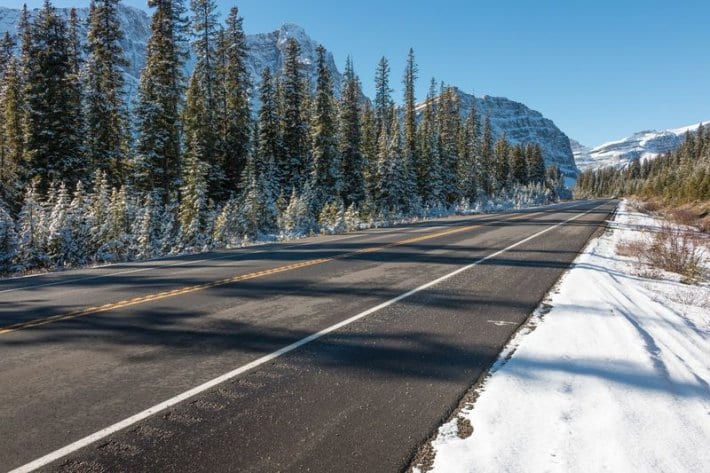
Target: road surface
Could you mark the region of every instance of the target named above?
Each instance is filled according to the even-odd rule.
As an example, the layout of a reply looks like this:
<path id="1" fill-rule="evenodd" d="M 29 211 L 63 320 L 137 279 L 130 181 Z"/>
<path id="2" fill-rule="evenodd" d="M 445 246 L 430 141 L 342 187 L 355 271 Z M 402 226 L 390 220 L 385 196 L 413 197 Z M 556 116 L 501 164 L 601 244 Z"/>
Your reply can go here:
<path id="1" fill-rule="evenodd" d="M 515 330 L 533 310 L 616 206 L 609 201 L 582 201 L 516 213 L 471 216 L 251 248 L 0 281 L 0 471 L 218 471 L 253 472 L 296 471 L 400 471 L 407 468 L 417 448 L 453 410 L 464 393 L 489 366 Z"/>

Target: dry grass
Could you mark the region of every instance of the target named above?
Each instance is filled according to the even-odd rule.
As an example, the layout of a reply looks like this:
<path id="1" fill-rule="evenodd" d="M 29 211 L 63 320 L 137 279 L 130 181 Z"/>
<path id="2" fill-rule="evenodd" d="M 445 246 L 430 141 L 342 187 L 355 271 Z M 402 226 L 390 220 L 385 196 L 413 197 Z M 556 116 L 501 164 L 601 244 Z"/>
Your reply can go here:
<path id="1" fill-rule="evenodd" d="M 641 213 L 652 214 L 660 214 L 665 218 L 673 222 L 698 229 L 701 233 L 710 234 L 710 202 L 706 201 L 700 202 L 689 203 L 681 205 L 668 205 L 656 200 L 632 200 L 629 204 L 630 208 Z"/>
<path id="2" fill-rule="evenodd" d="M 710 234 L 710 215 L 707 215 L 700 219 L 699 219 L 696 225 L 699 231 L 705 234 Z"/>
<path id="3" fill-rule="evenodd" d="M 683 277 L 684 282 L 692 283 L 702 279 L 704 270 L 705 248 L 699 236 L 690 231 L 683 230 L 665 223 L 653 240 L 648 249 L 648 255 L 649 263 L 654 267 L 679 274 Z"/>
<path id="4" fill-rule="evenodd" d="M 644 241 L 640 240 L 627 240 L 618 242 L 616 249 L 617 254 L 621 256 L 635 258 L 639 263 L 645 262 L 645 257 L 648 247 L 648 246 Z"/>
<path id="5" fill-rule="evenodd" d="M 617 255 L 633 258 L 638 265 L 642 276 L 656 278 L 660 276 L 658 269 L 671 272 L 681 275 L 684 283 L 691 284 L 700 281 L 704 278 L 704 268 L 706 248 L 702 237 L 694 232 L 685 230 L 667 223 L 649 240 L 643 239 L 626 240 L 619 242 L 616 249 Z"/>

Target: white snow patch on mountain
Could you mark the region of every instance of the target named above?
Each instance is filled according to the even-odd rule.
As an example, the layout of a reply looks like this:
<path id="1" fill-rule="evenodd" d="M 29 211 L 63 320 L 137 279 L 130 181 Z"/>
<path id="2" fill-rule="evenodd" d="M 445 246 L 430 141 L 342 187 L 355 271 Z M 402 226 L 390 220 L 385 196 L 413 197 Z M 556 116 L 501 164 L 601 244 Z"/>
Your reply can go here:
<path id="1" fill-rule="evenodd" d="M 580 170 L 593 169 L 611 166 L 619 168 L 626 167 L 633 159 L 651 159 L 674 150 L 683 143 L 686 133 L 694 133 L 698 128 L 699 124 L 661 131 L 642 131 L 625 138 L 603 144 L 592 149 L 576 142 L 573 143 L 573 150 L 576 163 Z M 706 126 L 710 125 L 710 120 L 702 123 Z"/>

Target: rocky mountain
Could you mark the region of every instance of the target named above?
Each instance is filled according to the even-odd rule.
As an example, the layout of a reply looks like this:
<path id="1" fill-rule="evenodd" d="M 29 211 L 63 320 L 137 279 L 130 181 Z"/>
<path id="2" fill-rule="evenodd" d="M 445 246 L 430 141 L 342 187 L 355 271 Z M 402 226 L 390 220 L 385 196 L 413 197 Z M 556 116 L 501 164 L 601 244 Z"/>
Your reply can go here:
<path id="1" fill-rule="evenodd" d="M 472 101 L 476 99 L 476 107 L 481 115 L 490 114 L 493 131 L 497 139 L 505 131 L 511 143 L 523 143 L 536 142 L 542 145 L 547 164 L 557 164 L 569 178 L 574 178 L 577 173 L 569 140 L 565 134 L 557 128 L 553 122 L 522 104 L 500 97 L 485 97 L 475 98 L 471 95 L 459 92 L 464 113 L 470 110 Z M 302 52 L 300 60 L 310 77 L 316 77 L 316 49 L 319 43 L 310 38 L 302 27 L 292 24 L 285 24 L 276 31 L 248 36 L 247 40 L 250 50 L 248 68 L 257 86 L 262 69 L 269 67 L 277 76 L 282 68 L 288 38 L 295 38 L 301 46 Z M 125 36 L 122 44 L 129 63 L 125 73 L 129 96 L 133 96 L 138 84 L 140 73 L 145 63 L 145 51 L 150 33 L 150 17 L 142 10 L 120 5 L 119 10 L 121 23 Z M 20 10 L 0 7 L 0 34 L 6 31 L 16 35 Z M 335 64 L 332 54 L 328 52 L 327 61 L 338 92 L 342 81 L 342 76 Z M 79 8 L 78 15 L 84 21 L 88 15 L 88 8 Z M 70 9 L 57 9 L 67 19 Z M 187 68 L 189 73 L 191 64 L 188 60 Z M 86 36 L 86 27 L 82 31 Z"/>
<path id="2" fill-rule="evenodd" d="M 148 39 L 150 35 L 150 18 L 144 11 L 126 6 L 119 5 L 120 20 L 124 34 L 121 44 L 129 64 L 125 71 L 126 82 L 129 92 L 137 88 L 140 73 L 145 64 L 145 52 Z M 0 35 L 7 31 L 13 36 L 17 36 L 17 25 L 22 11 L 15 9 L 0 7 Z M 81 22 L 81 37 L 85 40 L 87 33 L 87 20 L 89 12 L 89 8 L 77 8 L 77 14 Z M 66 8 L 57 8 L 58 13 L 68 21 L 70 9 Z M 30 15 L 35 15 L 37 10 L 33 10 Z"/>
<path id="3" fill-rule="evenodd" d="M 637 132 L 626 138 L 603 144 L 594 148 L 590 148 L 577 142 L 573 142 L 573 151 L 577 165 L 581 171 L 582 170 L 611 166 L 622 168 L 626 166 L 634 159 L 651 159 L 675 149 L 683 143 L 686 133 L 695 133 L 699 124 L 679 128 L 660 131 L 653 130 Z M 710 120 L 703 125 L 710 126 Z"/>
<path id="4" fill-rule="evenodd" d="M 457 90 L 461 100 L 462 113 L 468 113 L 474 101 L 477 112 L 484 118 L 488 113 L 491 119 L 491 128 L 496 139 L 505 132 L 508 140 L 513 144 L 539 143 L 542 147 L 546 165 L 557 165 L 565 176 L 575 180 L 578 173 L 569 138 L 549 119 L 545 118 L 541 113 L 531 109 L 521 103 L 513 101 L 503 97 L 494 97 L 488 96 L 476 97 Z"/>

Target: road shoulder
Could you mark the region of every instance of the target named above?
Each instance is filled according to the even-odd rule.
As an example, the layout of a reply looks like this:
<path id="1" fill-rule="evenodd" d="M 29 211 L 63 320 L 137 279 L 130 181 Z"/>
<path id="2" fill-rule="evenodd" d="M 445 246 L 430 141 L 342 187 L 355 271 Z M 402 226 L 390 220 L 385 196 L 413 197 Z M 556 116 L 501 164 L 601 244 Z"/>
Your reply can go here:
<path id="1" fill-rule="evenodd" d="M 486 377 L 468 392 L 457 411 L 420 450 L 413 464 L 414 471 L 489 471 L 530 472 L 555 470 L 570 471 L 700 471 L 710 463 L 710 453 L 702 447 L 710 442 L 710 424 L 706 420 L 710 396 L 708 359 L 710 324 L 707 316 L 710 284 L 683 285 L 674 275 L 654 273 L 654 280 L 629 258 L 617 256 L 618 243 L 645 238 L 660 225 L 657 220 L 634 212 L 623 204 L 609 230 L 591 241 L 546 300 L 504 350 Z"/>

